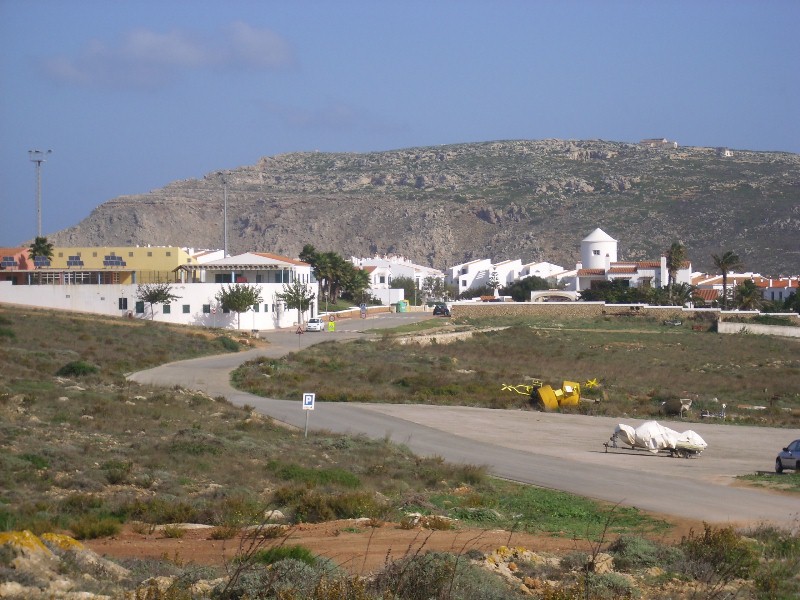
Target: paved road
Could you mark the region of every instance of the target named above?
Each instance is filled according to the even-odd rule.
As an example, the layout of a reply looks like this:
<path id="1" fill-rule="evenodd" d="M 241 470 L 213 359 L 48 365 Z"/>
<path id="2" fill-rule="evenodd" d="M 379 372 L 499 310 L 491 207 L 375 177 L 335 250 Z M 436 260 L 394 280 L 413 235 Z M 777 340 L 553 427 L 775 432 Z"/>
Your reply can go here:
<path id="1" fill-rule="evenodd" d="M 635 451 L 616 450 L 606 453 L 603 445 L 619 421 L 636 426 L 641 422 L 614 418 L 473 408 L 408 405 L 318 403 L 310 417 L 310 429 L 324 429 L 340 433 L 361 434 L 405 444 L 416 453 L 427 456 L 437 455 L 451 461 L 488 466 L 492 473 L 505 478 L 636 507 L 643 510 L 732 525 L 769 522 L 785 526 L 800 526 L 800 496 L 737 486 L 735 476 L 772 469 L 777 449 L 800 436 L 800 430 L 733 426 L 714 423 L 661 422 L 675 430 L 695 429 L 710 446 L 699 458 L 681 459 Z M 212 396 L 224 396 L 239 406 L 246 404 L 280 421 L 302 428 L 306 422 L 300 399 L 290 401 L 262 398 L 235 390 L 229 384 L 229 371 L 243 362 L 259 356 L 277 357 L 321 341 L 355 339 L 369 334 L 369 330 L 430 317 L 429 313 L 403 313 L 337 322 L 337 332 L 295 334 L 292 330 L 267 333 L 268 346 L 243 352 L 172 363 L 130 375 L 129 379 L 144 384 L 180 386 L 204 391 Z"/>

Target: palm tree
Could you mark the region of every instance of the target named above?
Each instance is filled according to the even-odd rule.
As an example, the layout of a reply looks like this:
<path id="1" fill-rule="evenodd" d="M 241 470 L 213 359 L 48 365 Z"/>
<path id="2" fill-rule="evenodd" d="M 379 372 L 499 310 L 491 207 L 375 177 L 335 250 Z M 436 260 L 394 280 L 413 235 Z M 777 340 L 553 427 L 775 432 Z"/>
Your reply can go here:
<path id="1" fill-rule="evenodd" d="M 747 280 L 738 285 L 735 291 L 735 297 L 738 308 L 745 310 L 759 310 L 763 305 L 764 301 L 762 291 L 756 285 L 754 281 Z"/>
<path id="2" fill-rule="evenodd" d="M 34 259 L 39 258 L 44 258 L 48 260 L 51 260 L 53 256 L 53 244 L 48 241 L 46 237 L 37 236 L 29 248 L 29 253 Z"/>
<path id="3" fill-rule="evenodd" d="M 668 283 L 670 300 L 672 300 L 673 292 L 673 288 L 676 282 L 677 273 L 683 266 L 686 255 L 685 247 L 678 241 L 672 243 L 672 244 L 665 254 L 666 260 L 666 266 L 668 273 Z"/>
<path id="4" fill-rule="evenodd" d="M 729 250 L 720 255 L 712 254 L 712 259 L 717 269 L 721 272 L 723 281 L 722 309 L 727 309 L 727 276 L 730 271 L 734 271 L 743 267 L 743 264 L 738 255 L 734 252 Z"/>

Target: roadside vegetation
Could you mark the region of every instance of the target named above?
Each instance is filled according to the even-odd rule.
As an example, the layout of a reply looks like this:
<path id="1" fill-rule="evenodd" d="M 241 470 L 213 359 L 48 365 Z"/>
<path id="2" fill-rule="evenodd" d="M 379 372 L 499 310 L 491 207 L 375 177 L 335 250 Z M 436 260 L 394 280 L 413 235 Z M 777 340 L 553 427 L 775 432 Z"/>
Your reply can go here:
<path id="1" fill-rule="evenodd" d="M 800 547 L 796 536 L 769 530 L 748 531 L 748 539 L 733 530 L 712 528 L 693 533 L 678 544 L 662 544 L 670 525 L 633 509 L 614 507 L 574 496 L 495 480 L 479 465 L 451 465 L 436 457 L 422 458 L 389 441 L 316 433 L 308 438 L 243 408 L 187 390 L 143 387 L 125 381 L 124 373 L 167 361 L 224 351 L 233 341 L 220 332 L 2 306 L 0 314 L 0 504 L 0 532 L 65 533 L 81 540 L 118 534 L 123 527 L 147 535 L 158 528 L 164 538 L 183 538 L 185 522 L 207 524 L 212 539 L 242 541 L 238 558 L 222 568 L 199 567 L 168 558 L 124 560 L 125 575 L 111 585 L 109 568 L 85 578 L 90 568 L 73 558 L 63 562 L 59 576 L 70 575 L 77 589 L 119 597 L 119 589 L 137 589 L 136 598 L 444 598 L 516 598 L 524 584 L 538 599 L 656 597 L 661 588 L 699 591 L 742 589 L 740 597 L 777 598 L 796 594 Z M 511 548 L 492 556 L 476 550 L 462 553 L 409 551 L 368 580 L 349 574 L 307 548 L 289 546 L 283 536 L 297 524 L 362 517 L 359 527 L 418 528 L 422 531 L 470 527 L 522 532 L 566 537 L 585 550 L 564 556 L 536 556 Z M 12 536 L 0 540 L 0 580 L 34 588 L 48 586 L 44 575 L 20 571 Z M 335 354 L 342 358 L 363 350 L 358 342 Z M 223 577 L 200 594 L 192 584 Z M 488 566 L 506 564 L 502 578 Z M 420 348 L 405 347 L 405 353 L 419 354 Z M 275 527 L 265 521 L 282 514 Z M 305 352 L 286 361 L 287 365 L 305 356 Z M 609 571 L 597 567 L 605 559 Z"/>
<path id="2" fill-rule="evenodd" d="M 674 326 L 643 317 L 606 317 L 598 319 L 575 319 L 556 322 L 540 319 L 491 319 L 476 321 L 431 320 L 395 331 L 383 331 L 380 339 L 351 342 L 344 353 L 328 341 L 280 359 L 260 359 L 244 365 L 233 374 L 234 385 L 256 394 L 279 398 L 295 398 L 312 388 L 320 401 L 414 403 L 474 406 L 511 409 L 533 409 L 528 396 L 502 390 L 504 385 L 525 387 L 535 379 L 558 386 L 565 380 L 583 383 L 596 379 L 600 386 L 581 390 L 585 401 L 570 410 L 596 415 L 656 418 L 663 415 L 664 402 L 686 397 L 694 401 L 685 420 L 700 420 L 703 409 L 715 414 L 727 403 L 727 422 L 784 427 L 800 427 L 800 354 L 797 340 L 753 335 L 715 335 L 712 322 L 699 322 L 700 332 L 692 329 L 695 322 Z M 472 330 L 472 337 L 427 345 L 398 342 L 413 340 L 413 336 Z"/>

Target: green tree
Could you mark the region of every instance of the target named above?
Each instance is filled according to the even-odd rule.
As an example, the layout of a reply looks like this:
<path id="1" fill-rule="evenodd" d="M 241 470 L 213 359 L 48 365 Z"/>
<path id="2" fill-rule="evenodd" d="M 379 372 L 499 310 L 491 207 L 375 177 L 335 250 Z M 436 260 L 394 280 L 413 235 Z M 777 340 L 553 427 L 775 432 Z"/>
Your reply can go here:
<path id="1" fill-rule="evenodd" d="M 240 329 L 240 325 L 241 313 L 245 312 L 253 307 L 253 305 L 260 303 L 262 299 L 259 288 L 248 284 L 231 284 L 227 289 L 224 287 L 217 293 L 215 297 L 224 310 L 228 310 L 237 313 L 237 329 Z"/>
<path id="2" fill-rule="evenodd" d="M 499 276 L 496 270 L 493 270 L 490 276 L 488 286 L 492 291 L 494 293 L 502 287 L 502 285 L 499 279 Z"/>
<path id="3" fill-rule="evenodd" d="M 370 288 L 370 282 L 369 273 L 363 269 L 352 265 L 352 268 L 344 268 L 341 281 L 342 296 L 348 296 L 354 302 L 359 302 L 366 299 L 367 294 L 364 293 Z"/>
<path id="4" fill-rule="evenodd" d="M 404 289 L 404 299 L 408 301 L 410 305 L 416 299 L 415 305 L 420 305 L 422 302 L 422 295 L 417 288 L 415 279 L 408 277 L 401 276 L 392 279 L 391 286 L 394 289 Z"/>
<path id="5" fill-rule="evenodd" d="M 720 255 L 712 254 L 712 259 L 717 269 L 721 272 L 723 281 L 722 308 L 727 309 L 728 294 L 727 285 L 727 279 L 728 273 L 737 269 L 741 269 L 743 265 L 738 255 L 732 251 L 727 251 Z"/>
<path id="6" fill-rule="evenodd" d="M 421 291 L 422 291 L 425 301 L 438 300 L 443 301 L 449 298 L 451 292 L 447 287 L 443 279 L 438 277 L 428 276 L 423 279 Z"/>
<path id="7" fill-rule="evenodd" d="M 785 299 L 783 307 L 785 309 L 799 313 L 800 313 L 800 293 L 796 292 Z"/>
<path id="8" fill-rule="evenodd" d="M 683 267 L 686 257 L 685 247 L 678 241 L 672 243 L 670 247 L 665 253 L 668 276 L 669 297 L 672 301 L 673 291 L 673 287 L 676 283 L 677 273 Z"/>
<path id="9" fill-rule="evenodd" d="M 505 296 L 511 296 L 517 302 L 523 302 L 530 301 L 531 295 L 531 291 L 542 290 L 546 290 L 550 289 L 550 285 L 547 280 L 537 276 L 530 276 L 514 282 L 513 282 L 501 290 L 501 294 Z"/>
<path id="10" fill-rule="evenodd" d="M 584 290 L 580 292 L 580 299 L 584 301 L 603 301 L 610 304 L 623 304 L 650 303 L 652 295 L 652 288 L 644 288 L 630 287 L 627 281 L 619 280 L 598 282 L 589 289 Z"/>
<path id="11" fill-rule="evenodd" d="M 167 283 L 156 283 L 154 284 L 141 284 L 137 286 L 136 296 L 138 300 L 149 304 L 151 309 L 151 320 L 154 320 L 154 304 L 168 304 L 181 297 L 172 293 L 171 284 Z"/>
<path id="12" fill-rule="evenodd" d="M 734 295 L 736 304 L 740 310 L 758 310 L 763 306 L 764 302 L 763 293 L 752 280 L 746 280 L 736 287 Z"/>
<path id="13" fill-rule="evenodd" d="M 297 279 L 291 284 L 284 284 L 282 293 L 276 294 L 276 298 L 284 302 L 288 308 L 298 310 L 298 324 L 302 325 L 304 321 L 302 317 L 303 313 L 307 312 L 316 296 L 314 293 L 309 290 L 308 286 L 299 279 Z"/>
<path id="14" fill-rule="evenodd" d="M 47 260 L 51 260 L 53 256 L 53 244 L 49 242 L 47 237 L 37 236 L 29 248 L 29 253 L 34 259 L 38 257 L 41 258 L 46 258 Z"/>

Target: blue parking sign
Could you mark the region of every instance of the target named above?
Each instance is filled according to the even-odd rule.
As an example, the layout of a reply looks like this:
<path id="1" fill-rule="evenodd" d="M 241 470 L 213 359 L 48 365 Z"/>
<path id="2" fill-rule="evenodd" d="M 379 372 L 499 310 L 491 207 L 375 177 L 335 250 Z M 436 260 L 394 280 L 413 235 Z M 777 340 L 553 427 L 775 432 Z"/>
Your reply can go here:
<path id="1" fill-rule="evenodd" d="M 303 393 L 303 410 L 314 410 L 315 398 L 315 393 Z"/>

